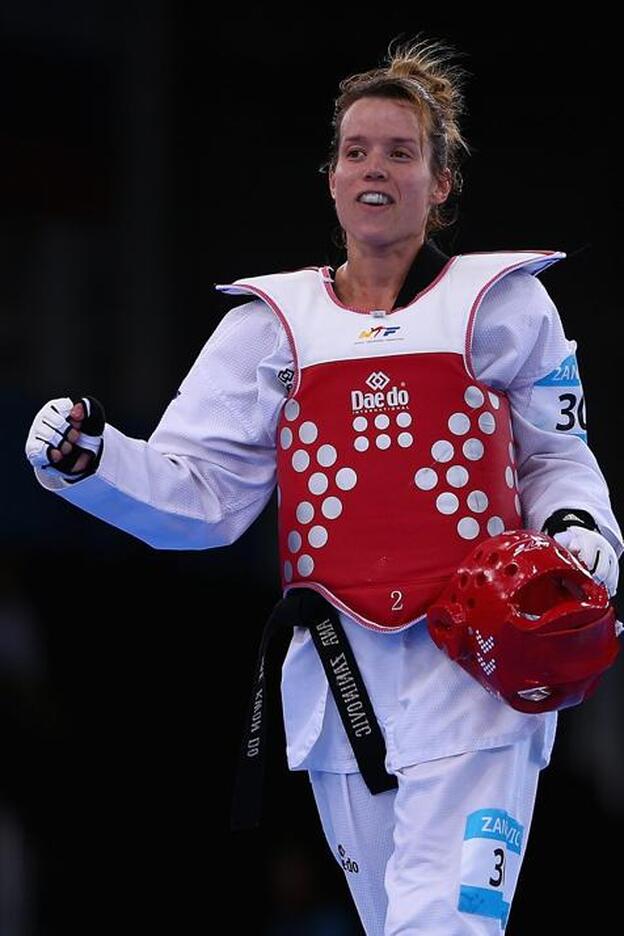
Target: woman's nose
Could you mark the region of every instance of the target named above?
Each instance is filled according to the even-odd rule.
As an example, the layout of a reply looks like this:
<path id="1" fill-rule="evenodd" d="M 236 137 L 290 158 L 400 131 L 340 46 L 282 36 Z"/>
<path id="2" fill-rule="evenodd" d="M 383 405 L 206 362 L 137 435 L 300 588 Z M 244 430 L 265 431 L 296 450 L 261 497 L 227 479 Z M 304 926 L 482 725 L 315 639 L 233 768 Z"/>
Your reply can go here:
<path id="1" fill-rule="evenodd" d="M 371 178 L 380 178 L 386 176 L 386 171 L 383 167 L 379 162 L 374 160 L 368 166 L 366 170 L 366 177 Z"/>

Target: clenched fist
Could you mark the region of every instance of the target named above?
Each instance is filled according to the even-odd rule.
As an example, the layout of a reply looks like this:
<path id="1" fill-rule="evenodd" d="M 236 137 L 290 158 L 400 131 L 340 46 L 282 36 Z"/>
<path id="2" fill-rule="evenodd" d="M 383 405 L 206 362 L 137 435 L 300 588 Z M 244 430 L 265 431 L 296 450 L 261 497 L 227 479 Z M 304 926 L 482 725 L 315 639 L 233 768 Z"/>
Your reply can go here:
<path id="1" fill-rule="evenodd" d="M 68 481 L 79 480 L 95 471 L 101 456 L 103 445 L 102 435 L 105 424 L 104 407 L 94 397 L 86 396 L 74 401 L 68 397 L 48 401 L 37 414 L 31 426 L 25 449 L 27 458 L 34 468 L 57 472 Z"/>
<path id="2" fill-rule="evenodd" d="M 596 531 L 573 525 L 567 529 L 554 535 L 554 539 L 575 555 L 588 569 L 594 579 L 606 587 L 611 598 L 616 594 L 619 576 L 619 567 L 617 554 L 612 546 L 606 538 Z"/>

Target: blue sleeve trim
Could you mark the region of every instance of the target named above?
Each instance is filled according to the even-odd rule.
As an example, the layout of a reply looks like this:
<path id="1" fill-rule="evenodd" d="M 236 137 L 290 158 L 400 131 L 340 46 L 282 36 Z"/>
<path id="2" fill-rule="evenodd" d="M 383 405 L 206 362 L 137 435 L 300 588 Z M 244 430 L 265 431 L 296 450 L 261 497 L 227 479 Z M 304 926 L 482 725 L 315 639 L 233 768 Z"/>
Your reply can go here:
<path id="1" fill-rule="evenodd" d="M 572 354 L 565 358 L 558 367 L 553 370 L 538 381 L 535 382 L 534 386 L 540 386 L 575 387 L 580 385 L 580 380 L 576 355 Z"/>
<path id="2" fill-rule="evenodd" d="M 504 900 L 502 895 L 499 891 L 465 885 L 461 885 L 458 906 L 458 911 L 499 919 L 503 928 L 506 924 L 510 907 L 509 903 Z"/>
<path id="3" fill-rule="evenodd" d="M 524 827 L 504 810 L 498 809 L 482 809 L 470 814 L 467 819 L 464 839 L 478 838 L 495 839 L 505 843 L 510 851 L 520 854 L 522 846 Z"/>

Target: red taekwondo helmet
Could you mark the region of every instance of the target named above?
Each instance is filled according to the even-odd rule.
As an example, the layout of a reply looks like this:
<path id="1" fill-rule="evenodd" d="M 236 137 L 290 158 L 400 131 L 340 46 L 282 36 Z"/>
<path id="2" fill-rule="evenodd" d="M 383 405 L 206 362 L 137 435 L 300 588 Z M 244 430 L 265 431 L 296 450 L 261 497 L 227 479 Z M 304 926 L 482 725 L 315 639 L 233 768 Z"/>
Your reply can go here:
<path id="1" fill-rule="evenodd" d="M 614 663 L 620 648 L 618 638 L 622 628 L 609 601 L 608 589 L 594 580 L 585 566 L 571 553 L 548 535 L 528 530 L 506 532 L 481 542 L 469 553 L 427 613 L 429 632 L 434 642 L 490 692 L 521 712 L 537 713 L 574 706 L 593 694 L 603 673 Z"/>

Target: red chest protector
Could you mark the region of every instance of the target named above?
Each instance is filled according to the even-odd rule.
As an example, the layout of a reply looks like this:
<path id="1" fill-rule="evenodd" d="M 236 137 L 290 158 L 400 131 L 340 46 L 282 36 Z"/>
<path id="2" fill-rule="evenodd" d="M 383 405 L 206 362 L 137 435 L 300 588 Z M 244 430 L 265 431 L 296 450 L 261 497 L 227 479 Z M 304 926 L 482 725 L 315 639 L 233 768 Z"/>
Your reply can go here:
<path id="1" fill-rule="evenodd" d="M 308 269 L 238 281 L 224 290 L 252 293 L 264 299 L 280 317 L 290 336 L 297 373 L 293 388 L 280 416 L 276 437 L 280 566 L 284 591 L 301 586 L 313 588 L 364 626 L 376 630 L 402 630 L 421 618 L 465 556 L 479 540 L 522 526 L 509 406 L 505 395 L 476 380 L 470 364 L 470 345 L 474 316 L 487 287 L 497 278 L 520 266 L 536 272 L 566 255 L 559 252 L 518 251 L 453 256 L 434 282 L 407 306 L 386 315 L 359 313 L 342 306 L 333 292 L 328 268 Z"/>

